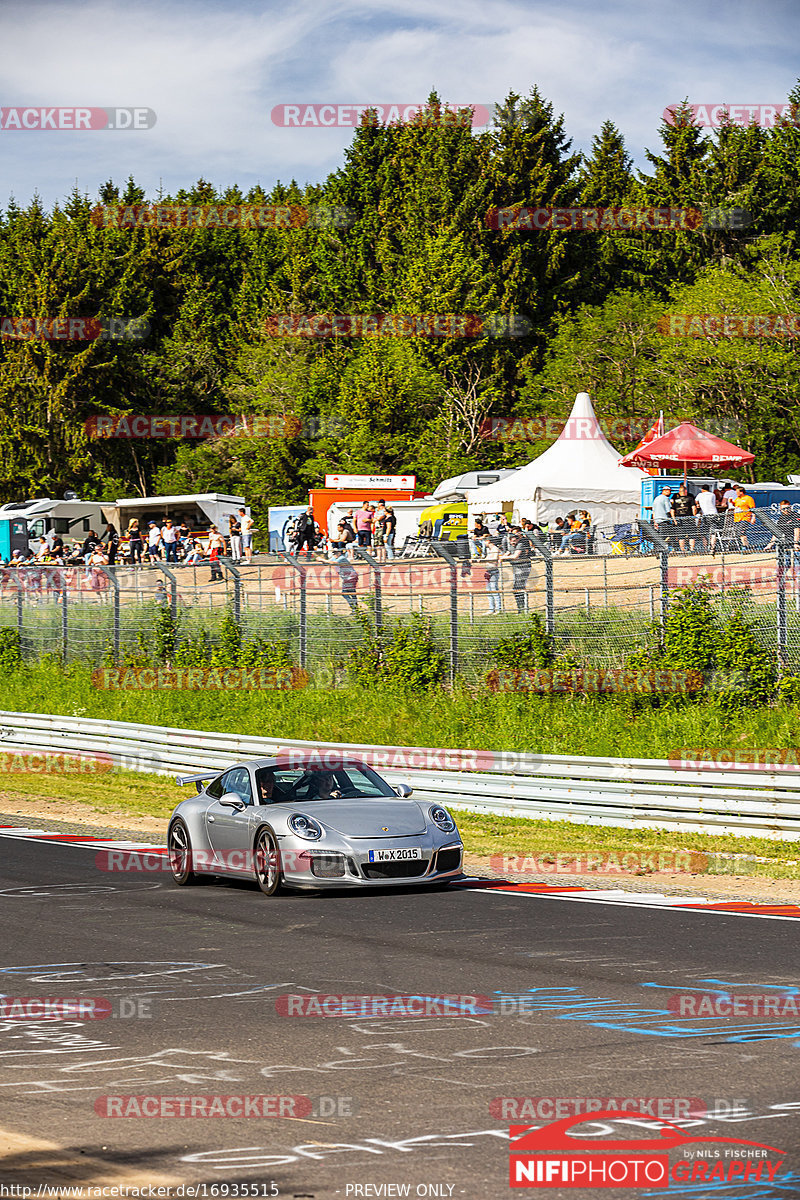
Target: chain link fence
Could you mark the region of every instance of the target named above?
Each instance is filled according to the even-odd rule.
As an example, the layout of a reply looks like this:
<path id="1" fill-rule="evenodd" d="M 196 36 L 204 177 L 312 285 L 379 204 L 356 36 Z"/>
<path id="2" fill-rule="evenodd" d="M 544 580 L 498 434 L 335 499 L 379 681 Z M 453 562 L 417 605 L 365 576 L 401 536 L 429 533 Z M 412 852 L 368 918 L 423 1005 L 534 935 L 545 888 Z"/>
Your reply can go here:
<path id="1" fill-rule="evenodd" d="M 754 521 L 673 530 L 640 522 L 629 532 L 597 528 L 589 544 L 563 556 L 546 536 L 531 535 L 530 554 L 515 562 L 504 556 L 496 570 L 465 541 L 415 546 L 413 555 L 379 563 L 370 550 L 355 550 L 351 558 L 261 556 L 252 564 L 230 562 L 111 567 L 38 565 L 0 568 L 0 627 L 18 629 L 24 659 L 55 655 L 65 662 L 121 661 L 126 652 L 152 651 L 154 615 L 164 606 L 177 618 L 178 638 L 196 638 L 204 629 L 212 646 L 218 641 L 223 614 L 231 612 L 244 639 L 285 642 L 295 662 L 333 687 L 345 678 L 349 652 L 372 631 L 378 635 L 421 618 L 447 662 L 449 678 L 478 683 L 492 666 L 492 649 L 501 637 L 526 628 L 530 612 L 539 614 L 558 651 L 594 667 L 623 667 L 627 655 L 663 620 L 673 589 L 700 584 L 708 588 L 722 616 L 740 607 L 756 635 L 784 670 L 800 670 L 800 526 L 757 509 Z"/>

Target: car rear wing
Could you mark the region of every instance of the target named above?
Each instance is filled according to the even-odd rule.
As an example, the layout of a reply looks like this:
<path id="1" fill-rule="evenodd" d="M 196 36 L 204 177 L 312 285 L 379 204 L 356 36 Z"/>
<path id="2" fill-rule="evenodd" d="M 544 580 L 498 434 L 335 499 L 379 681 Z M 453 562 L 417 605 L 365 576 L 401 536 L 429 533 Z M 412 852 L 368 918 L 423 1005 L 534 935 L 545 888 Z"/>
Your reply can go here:
<path id="1" fill-rule="evenodd" d="M 195 784 L 198 794 L 202 789 L 202 782 L 213 779 L 220 773 L 217 771 L 210 771 L 202 773 L 189 775 L 176 776 L 176 783 L 181 786 L 191 783 Z"/>

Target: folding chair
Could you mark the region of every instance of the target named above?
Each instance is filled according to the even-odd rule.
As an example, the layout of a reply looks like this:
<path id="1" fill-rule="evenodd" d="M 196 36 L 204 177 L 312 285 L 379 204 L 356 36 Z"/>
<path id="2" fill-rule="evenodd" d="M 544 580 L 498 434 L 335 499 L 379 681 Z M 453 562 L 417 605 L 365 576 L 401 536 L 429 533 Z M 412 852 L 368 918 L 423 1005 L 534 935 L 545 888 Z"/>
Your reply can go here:
<path id="1" fill-rule="evenodd" d="M 632 523 L 614 524 L 613 537 L 609 537 L 613 555 L 626 557 L 640 552 L 642 539 L 638 531 L 634 533 Z"/>
<path id="2" fill-rule="evenodd" d="M 744 524 L 745 528 L 740 532 L 745 532 L 752 528 L 748 523 L 736 523 L 734 519 L 735 515 L 734 510 L 727 510 L 724 515 L 724 521 L 721 529 L 714 530 L 710 535 L 711 550 L 712 556 L 716 554 L 718 547 L 723 549 L 733 546 L 736 552 L 740 552 L 742 548 L 740 541 L 739 531 L 736 527 L 740 524 Z"/>

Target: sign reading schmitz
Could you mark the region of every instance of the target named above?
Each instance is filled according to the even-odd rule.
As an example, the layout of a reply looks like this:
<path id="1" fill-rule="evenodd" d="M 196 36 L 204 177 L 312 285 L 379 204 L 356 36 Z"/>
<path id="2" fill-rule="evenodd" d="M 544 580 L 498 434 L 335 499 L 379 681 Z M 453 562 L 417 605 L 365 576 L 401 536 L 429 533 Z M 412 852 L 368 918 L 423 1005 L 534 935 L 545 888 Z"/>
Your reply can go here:
<path id="1" fill-rule="evenodd" d="M 416 475 L 364 475 L 332 474 L 325 476 L 325 488 L 367 488 L 382 487 L 388 489 L 414 489 L 416 485 Z"/>

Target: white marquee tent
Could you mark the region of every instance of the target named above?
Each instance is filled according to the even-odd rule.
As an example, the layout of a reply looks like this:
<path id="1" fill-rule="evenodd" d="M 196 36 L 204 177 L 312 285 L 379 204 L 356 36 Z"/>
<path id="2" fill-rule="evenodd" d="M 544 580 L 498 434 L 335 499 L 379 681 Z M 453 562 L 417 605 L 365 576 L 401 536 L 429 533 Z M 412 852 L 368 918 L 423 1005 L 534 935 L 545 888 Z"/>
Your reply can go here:
<path id="1" fill-rule="evenodd" d="M 605 436 L 596 417 L 589 395 L 584 392 L 577 395 L 571 414 L 557 440 L 539 457 L 496 483 L 472 491 L 468 498 L 470 519 L 478 514 L 513 510 L 517 518 L 528 517 L 535 522 L 545 523 L 565 514 L 573 508 L 588 508 L 593 524 L 606 526 L 630 521 L 639 515 L 640 508 L 641 480 L 648 477 L 642 469 L 620 466 L 621 456 Z"/>

